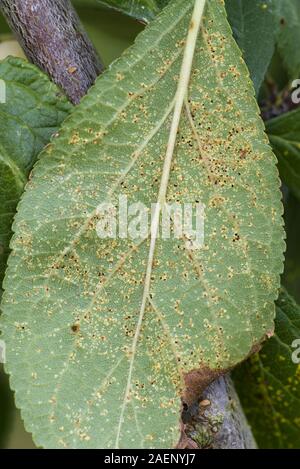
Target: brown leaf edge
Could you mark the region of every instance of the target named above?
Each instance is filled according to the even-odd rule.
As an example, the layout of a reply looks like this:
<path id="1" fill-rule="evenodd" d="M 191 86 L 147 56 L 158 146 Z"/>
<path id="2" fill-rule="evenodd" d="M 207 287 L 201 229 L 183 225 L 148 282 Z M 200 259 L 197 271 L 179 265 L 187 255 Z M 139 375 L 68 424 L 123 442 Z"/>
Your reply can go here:
<path id="1" fill-rule="evenodd" d="M 203 392 L 212 382 L 224 375 L 231 372 L 234 367 L 222 369 L 211 369 L 207 366 L 203 366 L 184 374 L 184 380 L 185 388 L 182 394 L 180 416 L 180 437 L 179 441 L 175 447 L 177 449 L 200 449 L 196 442 L 191 438 L 189 436 L 186 431 L 188 422 L 191 418 L 191 408 L 201 401 Z M 249 353 L 243 361 L 247 360 L 253 355 L 259 352 L 262 348 L 265 342 L 271 338 L 274 334 L 275 325 L 272 330 L 268 331 L 258 343 L 254 344 Z"/>

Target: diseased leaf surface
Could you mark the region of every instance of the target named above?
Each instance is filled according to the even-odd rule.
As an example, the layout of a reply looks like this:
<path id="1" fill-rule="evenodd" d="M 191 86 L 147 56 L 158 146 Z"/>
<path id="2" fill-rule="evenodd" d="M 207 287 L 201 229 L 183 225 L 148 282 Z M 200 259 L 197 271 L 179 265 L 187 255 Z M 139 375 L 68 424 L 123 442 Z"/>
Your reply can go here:
<path id="1" fill-rule="evenodd" d="M 262 351 L 244 364 L 235 373 L 235 382 L 244 408 L 258 444 L 260 448 L 283 449 L 300 448 L 300 407 L 299 403 L 300 387 L 300 364 L 293 363 L 293 354 L 300 359 L 300 346 L 298 346 L 299 354 L 292 346 L 293 342 L 300 339 L 300 308 L 290 296 L 283 290 L 277 303 L 277 311 L 275 335 L 264 347 Z"/>
<path id="2" fill-rule="evenodd" d="M 236 365 L 272 329 L 284 248 L 279 183 L 275 157 L 267 143 L 245 64 L 232 37 L 222 0 L 208 1 L 202 30 L 197 43 L 187 103 L 180 122 L 167 196 L 168 202 L 192 203 L 199 201 L 205 204 L 205 245 L 199 250 L 187 250 L 186 238 L 157 240 L 149 297 L 135 347 L 134 337 L 138 328 L 149 250 L 149 239 L 101 239 L 96 235 L 97 207 L 102 202 L 117 204 L 120 194 L 128 196 L 128 205 L 141 202 L 148 207 L 157 201 L 184 48 L 194 1 L 176 0 L 138 37 L 136 44 L 103 74 L 63 126 L 60 135 L 46 151 L 34 170 L 33 177 L 19 206 L 5 286 L 2 327 L 8 347 L 8 370 L 28 430 L 34 433 L 36 444 L 47 447 L 100 448 L 172 447 L 179 439 L 179 415 L 184 375 L 191 370 L 208 368 L 215 371 Z M 129 375 L 129 395 L 126 389 Z"/>
<path id="3" fill-rule="evenodd" d="M 17 203 L 21 195 L 29 173 L 40 151 L 49 141 L 52 134 L 56 132 L 62 121 L 66 116 L 71 107 L 66 98 L 61 95 L 57 87 L 52 84 L 48 78 L 35 67 L 22 60 L 9 58 L 0 63 L 0 79 L 5 82 L 6 90 L 6 103 L 0 103 L 0 288 L 4 274 L 8 252 L 8 247 L 11 234 L 11 226 Z"/>
<path id="4" fill-rule="evenodd" d="M 275 45 L 280 29 L 280 23 L 278 19 L 279 10 L 275 5 L 273 0 L 226 0 L 225 3 L 229 22 L 233 31 L 236 40 L 243 53 L 244 59 L 248 67 L 257 95 L 263 81 L 275 49 Z M 74 0 L 75 5 L 84 6 L 95 6 L 97 5 L 115 9 L 133 17 L 148 22 L 152 20 L 171 0 Z"/>
<path id="5" fill-rule="evenodd" d="M 282 179 L 298 198 L 300 200 L 300 108 L 294 111 L 284 114 L 276 118 L 270 120 L 266 123 L 266 127 L 271 144 L 278 159 L 280 174 Z"/>
<path id="6" fill-rule="evenodd" d="M 236 40 L 243 53 L 244 59 L 248 67 L 257 95 L 263 81 L 274 52 L 276 39 L 278 28 L 278 21 L 275 20 L 274 9 L 274 0 L 226 0 L 226 8 L 229 20 Z"/>

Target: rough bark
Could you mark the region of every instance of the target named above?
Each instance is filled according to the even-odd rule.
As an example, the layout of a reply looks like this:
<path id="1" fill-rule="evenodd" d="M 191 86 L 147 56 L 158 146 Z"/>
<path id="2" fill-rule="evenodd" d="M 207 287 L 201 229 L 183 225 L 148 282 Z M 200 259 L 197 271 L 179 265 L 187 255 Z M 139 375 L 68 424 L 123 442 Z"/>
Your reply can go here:
<path id="1" fill-rule="evenodd" d="M 45 71 L 64 91 L 73 103 L 78 103 L 88 90 L 103 69 L 96 51 L 85 33 L 78 16 L 69 0 L 0 0 L 0 7 L 11 28 L 15 33 L 28 59 Z"/>

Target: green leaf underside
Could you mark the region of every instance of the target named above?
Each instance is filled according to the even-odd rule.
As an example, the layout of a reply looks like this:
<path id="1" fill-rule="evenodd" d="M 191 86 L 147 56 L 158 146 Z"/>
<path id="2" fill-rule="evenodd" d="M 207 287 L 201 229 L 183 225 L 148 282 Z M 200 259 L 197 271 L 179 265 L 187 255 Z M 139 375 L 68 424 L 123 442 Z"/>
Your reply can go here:
<path id="1" fill-rule="evenodd" d="M 251 78 L 252 78 L 256 92 L 258 93 L 272 58 L 275 48 L 276 30 L 278 30 L 277 21 L 275 25 L 274 9 L 272 0 L 226 0 L 226 8 L 229 21 L 238 44 L 243 53 L 244 59 L 249 69 Z"/>
<path id="2" fill-rule="evenodd" d="M 278 8 L 273 4 L 273 0 L 226 0 L 225 4 L 229 22 L 233 31 L 235 39 L 243 53 L 244 59 L 248 67 L 257 95 L 259 91 L 264 78 L 273 55 L 279 31 Z M 102 0 L 74 0 L 75 5 L 84 6 L 104 6 L 121 12 L 148 23 L 168 4 L 170 0 Z"/>
<path id="3" fill-rule="evenodd" d="M 235 372 L 235 381 L 243 406 L 253 430 L 257 441 L 260 448 L 300 448 L 300 407 L 299 403 L 300 387 L 300 365 L 294 364 L 292 360 L 292 355 L 296 350 L 291 346 L 295 340 L 300 338 L 300 308 L 286 292 L 282 291 L 277 304 L 277 310 L 275 335 L 264 347 L 262 351 L 244 364 Z"/>
<path id="4" fill-rule="evenodd" d="M 48 78 L 35 67 L 19 59 L 9 58 L 0 63 L 0 79 L 5 81 L 6 87 L 6 103 L 0 103 L 0 288 L 3 279 L 8 253 L 8 247 L 11 234 L 11 226 L 17 203 L 21 195 L 29 173 L 40 151 L 49 141 L 52 134 L 57 131 L 58 127 L 66 116 L 71 107 L 64 97 L 58 95 L 59 91 L 56 86 L 52 84 Z"/>
<path id="5" fill-rule="evenodd" d="M 273 149 L 278 159 L 280 174 L 282 179 L 300 200 L 300 109 L 296 109 L 296 110 L 282 115 L 267 122 L 266 126 L 270 141 L 273 147 Z"/>
<path id="6" fill-rule="evenodd" d="M 128 195 L 128 204 L 142 202 L 148 207 L 157 200 L 172 117 L 172 108 L 194 1 L 176 0 L 139 36 L 135 44 L 103 75 L 68 120 L 34 169 L 33 177 L 19 206 L 5 286 L 2 327 L 8 347 L 8 371 L 28 430 L 32 432 L 38 445 L 49 447 L 115 448 L 117 439 L 121 448 L 148 447 L 172 447 L 179 438 L 179 413 L 184 373 L 204 366 L 216 370 L 233 366 L 248 355 L 252 347 L 272 329 L 284 247 L 279 184 L 275 158 L 267 144 L 247 70 L 232 36 L 221 0 L 208 1 L 202 32 L 197 43 L 187 105 L 181 119 L 166 200 L 192 203 L 200 199 L 205 205 L 205 247 L 189 252 L 184 239 L 157 240 L 150 295 L 136 349 L 130 354 L 140 312 L 150 240 L 102 240 L 96 235 L 96 206 L 105 201 L 117 203 L 119 194 Z M 131 362 L 133 366 L 129 400 L 124 398 Z"/>

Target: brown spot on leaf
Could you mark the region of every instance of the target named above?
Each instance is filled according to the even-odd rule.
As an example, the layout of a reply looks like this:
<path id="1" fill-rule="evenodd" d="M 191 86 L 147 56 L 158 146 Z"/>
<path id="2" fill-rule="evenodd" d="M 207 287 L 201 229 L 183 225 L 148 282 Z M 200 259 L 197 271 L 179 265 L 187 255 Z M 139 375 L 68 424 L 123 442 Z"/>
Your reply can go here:
<path id="1" fill-rule="evenodd" d="M 80 330 L 80 325 L 78 324 L 73 324 L 71 327 L 72 332 L 74 333 L 78 333 Z"/>

